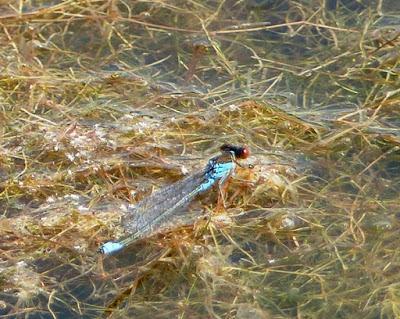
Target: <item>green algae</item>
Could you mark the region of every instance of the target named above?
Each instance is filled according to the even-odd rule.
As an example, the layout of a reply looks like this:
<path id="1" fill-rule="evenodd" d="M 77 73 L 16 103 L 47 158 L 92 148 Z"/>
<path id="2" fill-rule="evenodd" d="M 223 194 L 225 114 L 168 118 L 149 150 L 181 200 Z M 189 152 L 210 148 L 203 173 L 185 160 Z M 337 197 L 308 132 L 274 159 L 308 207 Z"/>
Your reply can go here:
<path id="1" fill-rule="evenodd" d="M 302 1 L 105 1 L 14 1 L 0 4 L 0 64 L 2 68 L 0 82 L 0 315 L 9 318 L 398 318 L 400 314 L 398 229 L 400 208 L 399 89 L 399 7 L 396 1 Z M 203 211 L 204 217 L 194 223 L 137 243 L 118 256 L 104 259 L 96 253 L 100 244 L 123 234 L 118 222 L 127 206 L 150 194 L 152 190 L 182 178 L 189 171 L 200 169 L 224 142 L 248 145 L 253 153 L 247 163 L 255 168 L 239 170 L 227 189 L 226 208 L 219 212 L 216 206 L 217 191 L 202 196 L 191 205 L 188 213 Z"/>

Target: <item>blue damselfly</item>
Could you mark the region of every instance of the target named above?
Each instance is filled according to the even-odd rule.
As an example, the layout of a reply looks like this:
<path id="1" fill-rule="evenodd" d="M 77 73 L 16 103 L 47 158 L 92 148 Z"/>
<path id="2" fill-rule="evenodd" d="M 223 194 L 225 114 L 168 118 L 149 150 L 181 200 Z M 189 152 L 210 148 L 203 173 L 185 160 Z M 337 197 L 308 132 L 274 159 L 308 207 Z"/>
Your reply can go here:
<path id="1" fill-rule="evenodd" d="M 237 164 L 237 160 L 246 158 L 251 154 L 247 147 L 236 146 L 228 144 L 225 144 L 220 148 L 221 154 L 210 159 L 204 169 L 192 174 L 185 178 L 163 188 L 155 192 L 141 201 L 133 207 L 129 209 L 123 218 L 122 223 L 124 228 L 130 235 L 116 241 L 107 242 L 102 245 L 99 250 L 102 254 L 109 255 L 114 254 L 139 239 L 147 237 L 166 229 L 166 225 L 170 225 L 178 211 L 183 209 L 187 205 L 198 195 L 207 191 L 217 184 L 221 187 L 233 173 Z"/>

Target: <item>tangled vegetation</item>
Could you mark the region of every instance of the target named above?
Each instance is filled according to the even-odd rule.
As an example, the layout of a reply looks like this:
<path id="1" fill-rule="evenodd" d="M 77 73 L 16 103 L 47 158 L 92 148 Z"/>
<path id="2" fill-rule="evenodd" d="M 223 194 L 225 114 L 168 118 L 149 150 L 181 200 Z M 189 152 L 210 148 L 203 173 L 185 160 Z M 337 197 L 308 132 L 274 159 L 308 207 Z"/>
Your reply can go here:
<path id="1" fill-rule="evenodd" d="M 400 318 L 400 252 L 399 245 L 400 213 L 400 2 L 396 0 L 284 0 L 215 1 L 145 0 L 18 0 L 0 2 L 0 317 L 5 318 L 321 318 Z M 104 258 L 96 252 L 101 243 L 124 233 L 119 221 L 126 208 L 161 186 L 168 184 L 201 167 L 226 143 L 247 144 L 253 153 L 247 162 L 255 168 L 239 168 L 228 187 L 224 210 L 216 210 L 217 190 L 198 198 L 188 210 L 202 210 L 204 217 L 192 224 L 137 242 L 120 255 Z"/>

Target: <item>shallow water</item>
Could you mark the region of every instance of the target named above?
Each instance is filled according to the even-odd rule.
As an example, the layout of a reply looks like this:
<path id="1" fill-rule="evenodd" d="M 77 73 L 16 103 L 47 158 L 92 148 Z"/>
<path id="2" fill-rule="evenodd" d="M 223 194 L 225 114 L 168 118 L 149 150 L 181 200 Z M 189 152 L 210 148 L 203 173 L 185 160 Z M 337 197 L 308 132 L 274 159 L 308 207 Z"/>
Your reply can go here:
<path id="1" fill-rule="evenodd" d="M 399 134 L 399 84 L 400 6 L 398 0 L 376 1 L 332 0 L 326 1 L 264 1 L 185 2 L 89 1 L 84 2 L 18 1 L 0 4 L 0 64 L 3 68 L 0 77 L 0 208 L 0 315 L 6 318 L 394 318 L 400 317 L 399 262 L 400 163 Z M 100 244 L 125 233 L 119 223 L 127 206 L 201 168 L 225 142 L 249 146 L 253 154 L 240 169 L 229 183 L 224 210 L 217 207 L 218 189 L 200 196 L 187 209 L 187 215 L 200 216 L 187 225 L 141 240 L 116 256 L 104 258 L 96 252 Z"/>

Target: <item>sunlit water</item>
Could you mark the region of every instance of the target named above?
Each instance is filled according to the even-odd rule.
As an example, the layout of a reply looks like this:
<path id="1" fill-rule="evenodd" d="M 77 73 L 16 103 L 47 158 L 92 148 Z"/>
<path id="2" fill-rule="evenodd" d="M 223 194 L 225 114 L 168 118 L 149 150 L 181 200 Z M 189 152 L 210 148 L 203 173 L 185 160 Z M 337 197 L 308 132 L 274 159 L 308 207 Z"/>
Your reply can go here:
<path id="1" fill-rule="evenodd" d="M 399 260 L 400 167 L 399 134 L 399 53 L 400 7 L 398 1 L 268 1 L 185 2 L 89 1 L 85 2 L 27 1 L 0 5 L 2 27 L 0 57 L 3 68 L 0 83 L 1 114 L 0 202 L 4 218 L 0 219 L 0 315 L 6 318 L 392 318 L 400 317 Z M 186 226 L 139 241 L 116 256 L 105 258 L 96 252 L 101 243 L 123 235 L 120 219 L 130 204 L 204 166 L 224 142 L 248 145 L 253 153 L 228 187 L 225 209 L 217 209 L 217 188 L 198 198 L 187 208 L 187 214 L 198 216 Z"/>

